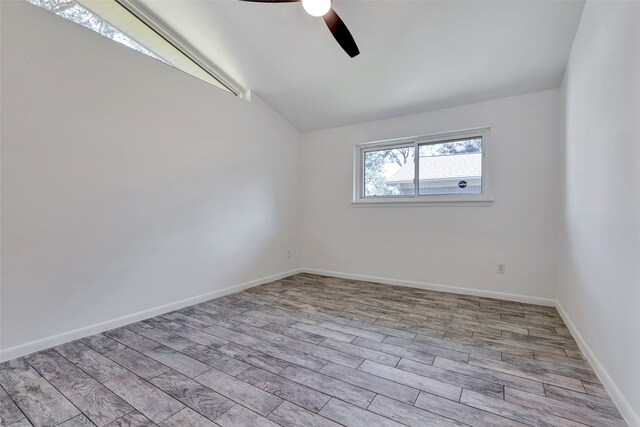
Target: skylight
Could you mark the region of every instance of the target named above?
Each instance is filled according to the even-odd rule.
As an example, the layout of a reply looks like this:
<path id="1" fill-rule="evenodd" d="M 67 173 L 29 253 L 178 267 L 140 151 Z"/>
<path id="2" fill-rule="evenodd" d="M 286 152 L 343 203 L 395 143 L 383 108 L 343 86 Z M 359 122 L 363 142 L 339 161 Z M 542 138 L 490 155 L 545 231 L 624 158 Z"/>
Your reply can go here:
<path id="1" fill-rule="evenodd" d="M 234 95 L 238 95 L 242 92 L 232 82 L 211 66 L 198 58 L 170 34 L 156 25 L 148 18 L 144 20 L 140 16 L 135 14 L 116 0 L 26 0 L 31 3 L 48 10 L 62 17 L 79 24 L 108 38 L 198 78 Z M 185 49 L 179 49 L 180 44 Z"/>

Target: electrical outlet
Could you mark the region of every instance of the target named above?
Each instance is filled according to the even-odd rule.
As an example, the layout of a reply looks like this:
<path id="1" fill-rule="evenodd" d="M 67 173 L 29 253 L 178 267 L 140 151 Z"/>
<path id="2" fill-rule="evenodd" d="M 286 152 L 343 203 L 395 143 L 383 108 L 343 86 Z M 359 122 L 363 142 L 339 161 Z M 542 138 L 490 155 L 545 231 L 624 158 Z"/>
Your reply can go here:
<path id="1" fill-rule="evenodd" d="M 497 273 L 500 274 L 505 274 L 505 264 L 498 264 L 497 267 Z"/>
<path id="2" fill-rule="evenodd" d="M 291 249 L 287 250 L 287 258 L 291 258 L 291 250 L 289 250 Z"/>

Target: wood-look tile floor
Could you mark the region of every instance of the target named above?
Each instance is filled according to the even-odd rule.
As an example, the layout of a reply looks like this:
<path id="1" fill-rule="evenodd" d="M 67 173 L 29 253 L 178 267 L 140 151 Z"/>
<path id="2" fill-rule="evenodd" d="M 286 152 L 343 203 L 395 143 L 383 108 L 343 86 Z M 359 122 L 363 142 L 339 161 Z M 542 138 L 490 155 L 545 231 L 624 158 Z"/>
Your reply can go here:
<path id="1" fill-rule="evenodd" d="M 626 425 L 554 308 L 304 274 L 290 277 L 0 364 L 0 423 L 4 426 L 319 426 L 571 426 L 619 426 Z"/>

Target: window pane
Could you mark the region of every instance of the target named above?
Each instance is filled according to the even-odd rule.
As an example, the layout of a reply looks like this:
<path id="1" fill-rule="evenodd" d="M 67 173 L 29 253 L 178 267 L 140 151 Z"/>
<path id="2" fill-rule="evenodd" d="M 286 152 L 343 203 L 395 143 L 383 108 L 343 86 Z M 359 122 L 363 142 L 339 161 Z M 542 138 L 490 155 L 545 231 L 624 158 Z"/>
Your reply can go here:
<path id="1" fill-rule="evenodd" d="M 115 41 L 194 76 L 215 86 L 229 93 L 235 93 L 184 53 L 153 30 L 115 0 L 26 0 L 31 3 L 48 10 L 62 17 L 77 23 Z"/>
<path id="2" fill-rule="evenodd" d="M 364 152 L 364 197 L 381 196 L 414 196 L 414 181 L 415 169 L 414 162 L 415 152 L 414 147 L 398 148 Z"/>
<path id="3" fill-rule="evenodd" d="M 476 194 L 482 194 L 482 138 L 467 139 L 433 144 L 419 144 L 419 195 Z"/>
<path id="4" fill-rule="evenodd" d="M 49 10 L 67 19 L 75 22 L 100 34 L 160 61 L 167 62 L 163 59 L 107 22 L 89 11 L 72 0 L 27 0 L 36 5 Z"/>

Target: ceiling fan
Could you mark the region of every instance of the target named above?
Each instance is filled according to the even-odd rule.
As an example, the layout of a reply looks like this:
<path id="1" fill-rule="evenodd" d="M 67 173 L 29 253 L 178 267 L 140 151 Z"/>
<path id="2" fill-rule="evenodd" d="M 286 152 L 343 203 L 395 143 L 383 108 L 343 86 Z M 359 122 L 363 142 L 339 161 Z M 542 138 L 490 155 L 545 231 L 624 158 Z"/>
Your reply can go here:
<path id="1" fill-rule="evenodd" d="M 301 2 L 306 12 L 313 16 L 318 17 L 322 16 L 325 22 L 335 39 L 351 58 L 357 56 L 360 52 L 350 32 L 342 20 L 332 8 L 332 0 L 240 0 L 243 1 L 265 3 L 280 3 Z"/>

